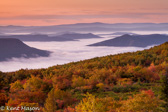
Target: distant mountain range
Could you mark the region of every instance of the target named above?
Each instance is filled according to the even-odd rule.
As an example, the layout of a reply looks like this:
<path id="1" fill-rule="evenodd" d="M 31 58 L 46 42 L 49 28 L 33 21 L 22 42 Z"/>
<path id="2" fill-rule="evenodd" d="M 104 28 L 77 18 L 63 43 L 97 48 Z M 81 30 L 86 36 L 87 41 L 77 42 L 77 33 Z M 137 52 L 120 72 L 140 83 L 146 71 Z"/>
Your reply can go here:
<path id="1" fill-rule="evenodd" d="M 90 33 L 86 34 L 73 33 L 67 34 L 69 33 L 65 34 L 64 34 L 56 36 L 51 36 L 38 34 L 32 35 L 10 35 L 8 36 L 4 35 L 0 35 L 0 38 L 14 38 L 18 39 L 22 41 L 76 41 L 78 39 L 82 39 L 97 38 L 102 38 L 98 36 Z"/>
<path id="2" fill-rule="evenodd" d="M 110 37 L 111 36 L 120 36 L 125 34 L 134 35 L 138 35 L 136 33 L 126 32 L 116 32 L 112 33 L 102 34 L 98 34 L 98 35 L 103 37 L 106 36 Z"/>
<path id="3" fill-rule="evenodd" d="M 116 33 L 104 34 L 99 34 L 100 36 L 103 35 L 122 35 L 127 34 L 132 35 L 136 35 L 136 33 L 126 32 L 114 32 Z"/>
<path id="4" fill-rule="evenodd" d="M 21 41 L 17 39 L 7 38 L 0 38 L 0 61 L 6 61 L 6 60 L 14 57 L 17 58 L 23 57 L 27 58 L 36 57 L 42 56 L 44 57 L 48 57 L 50 53 L 49 51 L 41 50 L 34 48 L 28 46 Z"/>
<path id="5" fill-rule="evenodd" d="M 167 31 L 168 29 L 168 23 L 134 23 L 120 23 L 110 24 L 104 23 L 97 22 L 93 23 L 86 23 L 68 24 L 63 25 L 45 26 L 15 26 L 11 25 L 7 26 L 0 26 L 0 31 L 3 33 L 22 33 L 20 32 L 27 33 L 31 33 L 36 32 L 40 33 L 51 32 L 62 32 L 66 31 L 83 32 L 89 32 L 106 31 Z"/>
<path id="6" fill-rule="evenodd" d="M 146 47 L 152 45 L 156 45 L 161 44 L 167 41 L 168 41 L 168 35 L 155 34 L 149 35 L 132 35 L 126 34 L 119 37 L 115 37 L 117 38 L 107 40 L 93 44 L 87 46 L 109 46 L 124 47 Z"/>

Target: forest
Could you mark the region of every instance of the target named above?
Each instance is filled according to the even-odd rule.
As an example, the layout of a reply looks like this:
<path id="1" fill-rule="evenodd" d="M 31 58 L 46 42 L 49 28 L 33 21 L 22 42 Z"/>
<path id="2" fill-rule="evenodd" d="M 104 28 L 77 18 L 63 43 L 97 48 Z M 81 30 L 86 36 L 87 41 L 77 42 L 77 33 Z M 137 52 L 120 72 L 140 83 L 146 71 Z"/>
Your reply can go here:
<path id="1" fill-rule="evenodd" d="M 12 72 L 0 72 L 0 111 L 9 111 L 8 109 L 10 108 L 12 112 L 18 111 L 15 107 L 25 107 L 25 109 L 19 111 L 28 112 L 32 111 L 37 112 L 168 112 L 168 42 L 142 51 L 131 52 L 105 56 L 76 62 L 72 62 L 67 64 L 62 65 L 58 65 L 44 69 L 22 69 L 18 71 Z M 1 110 L 4 105 L 5 109 Z M 31 106 L 34 110 L 30 110 Z"/>

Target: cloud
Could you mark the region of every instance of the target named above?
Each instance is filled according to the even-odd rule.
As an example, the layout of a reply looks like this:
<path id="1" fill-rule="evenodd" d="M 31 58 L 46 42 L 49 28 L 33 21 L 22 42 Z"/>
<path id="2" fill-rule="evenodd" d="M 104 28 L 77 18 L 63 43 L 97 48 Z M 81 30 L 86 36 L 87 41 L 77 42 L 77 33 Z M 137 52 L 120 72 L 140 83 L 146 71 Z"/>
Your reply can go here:
<path id="1" fill-rule="evenodd" d="M 2 17 L 1 15 L 0 20 L 0 24 L 3 25 L 29 25 L 27 26 L 34 25 L 32 26 L 36 25 L 38 26 L 43 25 L 70 24 L 82 22 L 96 22 L 115 23 L 130 23 L 137 22 L 135 23 L 144 22 L 156 22 L 154 23 L 168 22 L 168 13 L 149 12 L 127 13 L 111 13 L 107 11 L 100 11 L 99 13 L 93 12 L 92 12 L 89 10 L 85 10 L 85 11 L 90 13 L 86 14 L 88 13 L 74 14 L 64 14 L 66 13 L 58 14 L 48 14 L 30 15 L 11 16 Z"/>
<path id="2" fill-rule="evenodd" d="M 74 20 L 87 19 L 92 18 L 90 19 L 97 18 L 143 18 L 149 16 L 168 16 L 168 13 L 121 13 L 117 14 L 92 14 L 94 15 L 90 14 L 74 15 L 23 15 L 19 16 L 5 17 L 1 17 L 0 20 L 40 20 L 38 19 L 44 20 L 48 20 L 61 19 Z"/>

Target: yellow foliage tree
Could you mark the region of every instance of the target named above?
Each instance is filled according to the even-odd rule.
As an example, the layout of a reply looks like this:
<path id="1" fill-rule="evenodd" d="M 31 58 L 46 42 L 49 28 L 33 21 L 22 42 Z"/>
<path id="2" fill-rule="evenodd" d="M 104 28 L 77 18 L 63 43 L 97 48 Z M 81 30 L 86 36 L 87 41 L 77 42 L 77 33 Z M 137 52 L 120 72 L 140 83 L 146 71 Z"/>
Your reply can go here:
<path id="1" fill-rule="evenodd" d="M 99 83 L 95 86 L 99 88 L 99 90 L 103 90 L 105 85 L 103 83 Z"/>
<path id="2" fill-rule="evenodd" d="M 15 81 L 15 82 L 10 84 L 10 91 L 12 92 L 16 92 L 22 89 L 23 89 L 23 85 L 21 84 L 20 80 L 19 80 Z"/>
<path id="3" fill-rule="evenodd" d="M 73 98 L 72 98 L 70 93 L 59 89 L 57 88 L 53 88 L 48 94 L 48 98 L 46 100 L 44 107 L 44 112 L 56 112 L 53 110 L 60 109 L 61 109 L 70 105 L 74 102 Z"/>
<path id="4" fill-rule="evenodd" d="M 25 90 L 33 91 L 37 91 L 37 90 L 41 89 L 41 87 L 43 84 L 43 82 L 40 78 L 32 76 L 29 80 L 27 80 L 25 84 L 23 86 Z"/>
<path id="5" fill-rule="evenodd" d="M 79 112 L 105 112 L 105 109 L 103 107 L 103 103 L 101 102 L 97 102 L 95 96 L 91 94 L 87 93 L 86 96 L 87 97 L 83 99 L 76 107 L 76 111 Z"/>
<path id="6" fill-rule="evenodd" d="M 77 76 L 73 76 L 72 81 L 72 87 L 75 87 L 73 88 L 78 87 L 84 86 L 86 81 L 85 81 L 83 77 Z"/>
<path id="7" fill-rule="evenodd" d="M 133 98 L 128 99 L 127 101 L 123 102 L 123 104 L 119 110 L 117 111 L 122 112 L 160 112 L 160 108 L 159 104 L 161 104 L 161 102 L 158 98 L 154 96 L 154 93 L 150 90 L 146 91 L 143 91 L 139 94 L 134 95 Z"/>
<path id="8" fill-rule="evenodd" d="M 56 101 L 54 89 L 52 89 L 48 94 L 48 98 L 46 100 L 43 111 L 46 112 L 55 112 L 55 111 L 57 108 L 57 102 Z"/>

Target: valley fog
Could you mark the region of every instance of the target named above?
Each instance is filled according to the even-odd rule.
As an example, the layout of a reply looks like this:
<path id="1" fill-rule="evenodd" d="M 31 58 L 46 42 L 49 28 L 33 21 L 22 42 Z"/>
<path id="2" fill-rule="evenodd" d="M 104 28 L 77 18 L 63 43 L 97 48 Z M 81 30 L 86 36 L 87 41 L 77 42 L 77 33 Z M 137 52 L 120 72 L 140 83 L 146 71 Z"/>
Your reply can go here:
<path id="1" fill-rule="evenodd" d="M 133 47 L 91 47 L 86 45 L 102 41 L 107 40 L 110 38 L 114 38 L 116 36 L 111 36 L 109 37 L 102 38 L 96 39 L 83 39 L 76 41 L 57 42 L 23 42 L 26 44 L 31 47 L 35 47 L 36 48 L 45 50 L 52 51 L 50 57 L 43 57 L 24 59 L 26 58 L 13 58 L 7 61 L 1 62 L 0 63 L 0 71 L 5 72 L 15 71 L 21 69 L 26 69 L 26 68 L 30 69 L 45 68 L 55 65 L 59 64 L 63 64 L 71 62 L 79 61 L 81 60 L 88 59 L 96 57 L 104 56 L 112 54 L 116 54 L 126 52 L 130 52 L 150 48 L 150 46 L 145 48 Z"/>

